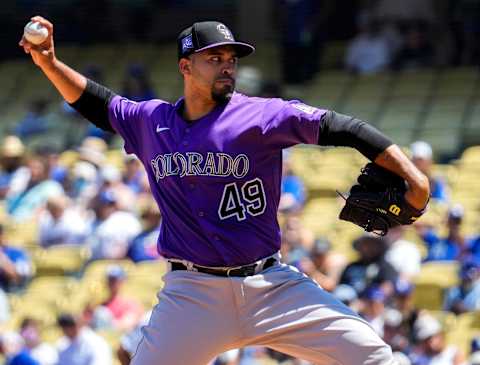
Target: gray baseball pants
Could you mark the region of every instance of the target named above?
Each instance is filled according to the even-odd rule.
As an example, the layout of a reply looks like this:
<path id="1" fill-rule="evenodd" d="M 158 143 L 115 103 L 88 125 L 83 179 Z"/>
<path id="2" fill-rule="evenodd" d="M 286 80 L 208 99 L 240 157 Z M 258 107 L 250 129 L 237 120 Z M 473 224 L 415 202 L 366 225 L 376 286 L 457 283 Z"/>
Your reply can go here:
<path id="1" fill-rule="evenodd" d="M 205 365 L 219 354 L 231 349 L 249 346 L 264 346 L 319 365 L 394 365 L 391 350 L 367 323 L 346 306 L 320 287 L 312 280 L 291 266 L 279 263 L 255 275 L 247 277 L 222 277 L 191 271 L 169 271 L 163 276 L 164 287 L 158 294 L 159 302 L 154 308 L 149 324 L 143 328 L 143 337 L 132 360 L 131 365 Z"/>

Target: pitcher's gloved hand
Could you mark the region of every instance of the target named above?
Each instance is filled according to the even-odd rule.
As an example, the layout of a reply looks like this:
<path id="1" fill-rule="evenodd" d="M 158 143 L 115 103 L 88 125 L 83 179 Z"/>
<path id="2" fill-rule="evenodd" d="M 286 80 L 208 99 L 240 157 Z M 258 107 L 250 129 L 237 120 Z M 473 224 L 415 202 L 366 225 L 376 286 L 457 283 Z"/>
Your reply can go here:
<path id="1" fill-rule="evenodd" d="M 358 184 L 352 186 L 344 207 L 340 213 L 339 218 L 346 221 L 349 221 L 363 228 L 368 232 L 374 232 L 380 235 L 385 235 L 392 226 L 413 224 L 427 209 L 419 210 L 413 207 L 406 201 L 404 197 L 407 187 L 405 180 L 399 176 L 373 163 L 368 163 L 362 170 L 357 180 Z"/>

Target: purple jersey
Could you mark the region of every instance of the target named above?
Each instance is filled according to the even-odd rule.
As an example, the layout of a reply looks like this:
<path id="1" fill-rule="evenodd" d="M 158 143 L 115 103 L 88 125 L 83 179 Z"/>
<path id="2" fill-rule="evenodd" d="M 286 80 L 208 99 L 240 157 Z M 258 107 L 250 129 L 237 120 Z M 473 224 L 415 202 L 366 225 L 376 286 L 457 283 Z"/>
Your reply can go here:
<path id="1" fill-rule="evenodd" d="M 277 219 L 277 209 L 280 197 L 282 162 L 282 149 L 301 143 L 317 144 L 320 122 L 326 111 L 314 108 L 298 102 L 248 97 L 236 92 L 227 104 L 218 106 L 207 115 L 193 122 L 188 122 L 182 118 L 179 110 L 183 103 L 183 97 L 175 105 L 159 100 L 151 100 L 137 103 L 118 96 L 112 99 L 109 106 L 109 115 L 112 126 L 124 139 L 126 153 L 135 153 L 143 163 L 147 171 L 152 192 L 162 212 L 163 217 L 158 243 L 159 253 L 165 257 L 185 259 L 204 266 L 228 266 L 243 265 L 273 254 L 280 249 L 280 231 Z"/>

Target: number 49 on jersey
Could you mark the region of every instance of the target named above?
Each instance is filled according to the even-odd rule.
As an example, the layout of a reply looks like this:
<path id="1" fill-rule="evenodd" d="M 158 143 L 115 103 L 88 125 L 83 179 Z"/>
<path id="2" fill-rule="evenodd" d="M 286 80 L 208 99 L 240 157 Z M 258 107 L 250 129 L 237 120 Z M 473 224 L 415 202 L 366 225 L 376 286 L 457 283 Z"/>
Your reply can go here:
<path id="1" fill-rule="evenodd" d="M 266 198 L 262 180 L 259 177 L 254 179 L 246 182 L 242 185 L 234 182 L 225 185 L 224 189 L 218 210 L 218 214 L 221 220 L 222 220 L 232 217 L 236 217 L 239 222 L 247 218 L 246 214 L 253 216 L 257 216 L 263 214 L 266 208 Z"/>

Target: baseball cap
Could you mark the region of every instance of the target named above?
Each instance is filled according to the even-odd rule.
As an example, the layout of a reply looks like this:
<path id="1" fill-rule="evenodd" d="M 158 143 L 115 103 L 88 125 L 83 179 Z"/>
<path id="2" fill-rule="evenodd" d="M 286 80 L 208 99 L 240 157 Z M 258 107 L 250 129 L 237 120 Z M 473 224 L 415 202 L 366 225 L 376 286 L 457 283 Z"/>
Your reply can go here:
<path id="1" fill-rule="evenodd" d="M 0 155 L 3 157 L 20 157 L 24 154 L 25 150 L 25 148 L 22 142 L 18 137 L 11 135 L 12 136 L 7 136 L 3 141 L 2 146 L 0 150 Z"/>
<path id="2" fill-rule="evenodd" d="M 243 42 L 236 41 L 231 31 L 225 24 L 215 21 L 206 21 L 202 22 L 197 22 L 182 31 L 177 38 L 178 56 L 179 59 L 204 50 L 218 46 L 226 45 L 230 45 L 234 47 L 237 53 L 237 57 L 244 57 L 254 52 L 255 49 L 253 45 Z"/>
<path id="3" fill-rule="evenodd" d="M 350 303 L 357 299 L 358 297 L 357 293 L 354 288 L 349 285 L 345 284 L 341 284 L 336 287 L 332 293 L 334 297 L 344 303 Z"/>
<path id="4" fill-rule="evenodd" d="M 462 205 L 460 204 L 455 204 L 449 208 L 448 213 L 448 218 L 453 219 L 460 220 L 463 218 L 464 214 L 464 209 Z"/>
<path id="5" fill-rule="evenodd" d="M 428 160 L 432 158 L 433 152 L 431 147 L 427 142 L 423 141 L 417 141 L 413 143 L 412 143 L 410 147 L 411 150 L 412 158 L 424 159 Z"/>
<path id="6" fill-rule="evenodd" d="M 116 203 L 117 201 L 117 199 L 115 193 L 111 190 L 104 190 L 99 193 L 98 198 L 99 203 L 106 205 L 111 205 Z"/>
<path id="7" fill-rule="evenodd" d="M 364 298 L 371 301 L 380 302 L 385 302 L 386 298 L 386 295 L 384 291 L 378 286 L 374 285 L 366 289 L 364 293 L 363 294 L 363 298 Z"/>
<path id="8" fill-rule="evenodd" d="M 406 296 L 410 294 L 413 290 L 414 289 L 414 285 L 410 282 L 404 279 L 398 279 L 395 283 L 394 287 L 395 293 L 398 296 Z"/>
<path id="9" fill-rule="evenodd" d="M 414 330 L 415 336 L 417 340 L 422 341 L 427 339 L 441 332 L 442 328 L 438 320 L 433 317 L 429 315 L 422 315 L 415 321 L 414 326 Z"/>

